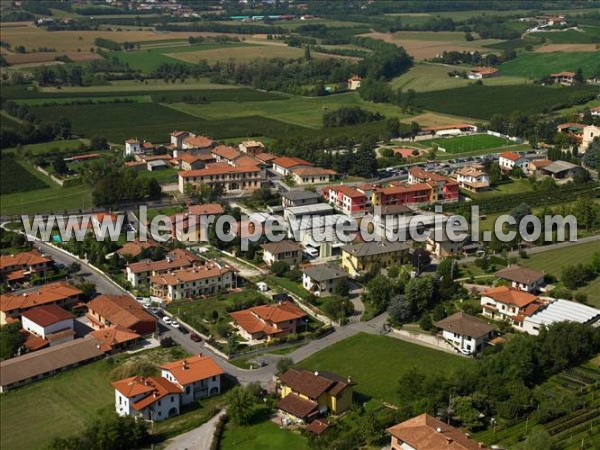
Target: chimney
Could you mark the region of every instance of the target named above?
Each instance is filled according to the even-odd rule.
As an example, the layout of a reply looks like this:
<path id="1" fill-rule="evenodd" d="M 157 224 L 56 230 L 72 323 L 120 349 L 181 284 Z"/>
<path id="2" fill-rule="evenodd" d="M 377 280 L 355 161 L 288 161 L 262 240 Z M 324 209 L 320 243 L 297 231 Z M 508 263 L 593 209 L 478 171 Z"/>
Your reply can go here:
<path id="1" fill-rule="evenodd" d="M 347 383 L 350 384 L 352 383 L 352 378 L 353 377 L 349 376 L 347 378 Z"/>
<path id="2" fill-rule="evenodd" d="M 436 430 L 436 432 L 441 433 L 442 433 L 442 429 L 439 427 L 437 427 Z"/>
<path id="3" fill-rule="evenodd" d="M 319 376 L 319 372 L 317 371 L 315 371 L 314 374 L 315 376 Z"/>

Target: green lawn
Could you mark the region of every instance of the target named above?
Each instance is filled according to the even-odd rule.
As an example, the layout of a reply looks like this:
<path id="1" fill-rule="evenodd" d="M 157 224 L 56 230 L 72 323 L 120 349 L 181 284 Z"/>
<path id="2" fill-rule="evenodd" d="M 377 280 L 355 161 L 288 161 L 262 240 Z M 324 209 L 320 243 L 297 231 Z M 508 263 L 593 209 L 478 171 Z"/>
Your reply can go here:
<path id="1" fill-rule="evenodd" d="M 475 200 L 483 200 L 493 198 L 504 195 L 531 192 L 533 189 L 531 183 L 526 179 L 517 179 L 504 182 L 495 185 L 492 189 L 485 191 L 475 193 L 465 191 L 465 194 Z"/>
<path id="2" fill-rule="evenodd" d="M 546 33 L 537 33 L 533 35 L 545 37 L 554 44 L 568 44 L 591 43 L 597 43 L 597 40 L 600 35 L 600 27 L 596 26 L 583 26 L 580 28 L 584 31 L 568 30 L 560 32 Z"/>
<path id="3" fill-rule="evenodd" d="M 82 185 L 67 187 L 61 187 L 53 183 L 48 188 L 2 195 L 0 198 L 0 210 L 2 215 L 8 215 L 29 214 L 54 212 L 61 213 L 65 210 L 85 209 L 92 206 L 91 189 L 86 186 Z"/>
<path id="4" fill-rule="evenodd" d="M 178 179 L 177 175 L 178 171 L 177 169 L 169 168 L 153 171 L 143 170 L 138 172 L 138 176 L 144 178 L 151 178 L 156 180 L 160 184 L 168 184 L 177 183 Z"/>
<path id="5" fill-rule="evenodd" d="M 16 159 L 14 155 L 10 154 L 3 154 L 0 160 L 0 194 L 19 193 L 47 188 L 51 182 L 49 179 L 45 179 L 33 173 L 22 163 Z"/>
<path id="6" fill-rule="evenodd" d="M 486 134 L 479 134 L 475 135 L 435 139 L 428 141 L 422 141 L 419 143 L 430 146 L 436 144 L 440 147 L 445 149 L 445 152 L 453 154 L 466 153 L 511 145 L 514 143 L 506 139 Z"/>
<path id="7" fill-rule="evenodd" d="M 355 391 L 361 394 L 378 399 L 394 403 L 396 398 L 397 382 L 400 374 L 408 368 L 415 366 L 423 370 L 442 371 L 452 371 L 464 365 L 474 364 L 471 360 L 389 337 L 360 333 L 315 354 L 303 361 L 300 365 L 310 370 L 329 370 L 343 377 L 350 376 L 357 384 Z"/>
<path id="8" fill-rule="evenodd" d="M 600 64 L 600 52 L 559 52 L 547 53 L 527 52 L 521 54 L 516 58 L 505 63 L 500 66 L 502 76 L 506 75 L 513 76 L 538 78 L 553 73 L 564 71 L 575 71 L 580 68 L 583 70 L 584 76 L 590 76 L 594 74 Z"/>
<path id="9" fill-rule="evenodd" d="M 236 449 L 251 450 L 307 450 L 310 448 L 308 444 L 307 439 L 296 432 L 289 431 L 281 428 L 273 422 L 268 421 L 245 427 L 238 427 L 228 424 L 222 439 L 220 448 L 223 450 L 232 450 Z"/>
<path id="10" fill-rule="evenodd" d="M 116 377 L 112 372 L 126 360 L 144 360 L 159 364 L 184 356 L 179 347 L 167 350 L 158 348 L 134 355 L 118 355 L 110 360 L 104 359 L 60 374 L 1 395 L 0 400 L 0 409 L 3 417 L 0 423 L 0 447 L 13 450 L 26 450 L 44 448 L 52 438 L 59 436 L 65 437 L 81 430 L 85 423 L 93 417 L 99 409 L 114 407 L 114 390 L 110 384 Z M 176 423 L 180 425 L 190 420 L 190 416 L 185 414 L 173 420 L 166 421 L 155 427 L 155 432 L 168 434 Z M 190 413 L 197 418 L 192 426 L 197 426 L 208 418 L 203 415 L 210 407 L 205 404 Z"/>

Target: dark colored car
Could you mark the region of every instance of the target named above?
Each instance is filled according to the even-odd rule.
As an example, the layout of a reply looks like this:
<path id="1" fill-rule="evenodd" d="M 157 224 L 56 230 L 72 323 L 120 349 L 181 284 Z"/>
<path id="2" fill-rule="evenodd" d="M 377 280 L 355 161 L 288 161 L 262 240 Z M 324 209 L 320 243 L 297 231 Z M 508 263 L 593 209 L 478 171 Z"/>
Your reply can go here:
<path id="1" fill-rule="evenodd" d="M 183 326 L 180 325 L 178 329 L 181 333 L 185 335 L 189 334 L 189 330 Z"/>
<path id="2" fill-rule="evenodd" d="M 202 339 L 198 334 L 194 333 L 193 332 L 190 336 L 190 339 L 195 342 L 201 342 L 202 340 Z"/>

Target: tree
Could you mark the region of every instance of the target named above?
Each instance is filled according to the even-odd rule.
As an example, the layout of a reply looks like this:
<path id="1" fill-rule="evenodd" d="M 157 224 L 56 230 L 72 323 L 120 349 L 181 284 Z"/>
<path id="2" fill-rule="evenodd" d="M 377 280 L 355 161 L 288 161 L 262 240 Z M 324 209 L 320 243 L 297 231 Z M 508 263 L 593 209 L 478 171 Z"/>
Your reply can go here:
<path id="1" fill-rule="evenodd" d="M 109 148 L 107 139 L 105 137 L 101 136 L 93 136 L 90 141 L 90 145 L 91 149 L 96 150 L 104 150 Z"/>
<path id="2" fill-rule="evenodd" d="M 379 311 L 384 311 L 389 305 L 393 292 L 393 286 L 391 281 L 386 277 L 382 275 L 378 275 L 367 283 L 367 293 L 365 296 L 365 300 L 372 305 Z"/>
<path id="3" fill-rule="evenodd" d="M 24 341 L 23 335 L 20 333 L 21 327 L 20 321 L 15 323 L 9 324 L 0 327 L 0 360 L 3 360 L 11 358 L 16 355 L 17 351 Z"/>
<path id="4" fill-rule="evenodd" d="M 425 331 L 431 331 L 434 327 L 431 317 L 429 313 L 425 313 L 421 318 L 419 321 L 419 326 Z"/>
<path id="5" fill-rule="evenodd" d="M 578 68 L 573 78 L 574 82 L 582 84 L 585 83 L 585 80 L 582 69 L 580 68 Z"/>
<path id="6" fill-rule="evenodd" d="M 277 370 L 277 374 L 282 374 L 284 373 L 292 367 L 294 366 L 294 363 L 292 359 L 287 357 L 282 357 L 284 358 L 279 359 L 276 366 Z"/>
<path id="7" fill-rule="evenodd" d="M 410 303 L 404 295 L 400 295 L 391 299 L 390 304 L 387 311 L 391 320 L 395 323 L 401 324 L 409 322 L 412 316 L 412 308 Z"/>
<path id="8" fill-rule="evenodd" d="M 420 273 L 424 267 L 426 267 L 430 264 L 431 260 L 430 252 L 422 248 L 418 248 L 412 253 L 411 258 L 411 263 L 416 270 Z"/>
<path id="9" fill-rule="evenodd" d="M 306 61 L 310 61 L 312 58 L 311 54 L 310 47 L 311 46 L 307 45 L 306 44 L 304 54 L 304 58 Z"/>
<path id="10" fill-rule="evenodd" d="M 282 276 L 290 270 L 290 265 L 283 261 L 276 261 L 271 265 L 270 270 L 273 274 L 280 277 Z"/>
<path id="11" fill-rule="evenodd" d="M 347 278 L 344 277 L 339 280 L 335 285 L 334 290 L 334 294 L 341 297 L 346 297 L 349 295 L 350 291 L 350 285 L 347 279 Z"/>
<path id="12" fill-rule="evenodd" d="M 413 313 L 418 313 L 426 309 L 430 304 L 433 297 L 434 287 L 431 277 L 424 277 L 412 278 L 407 284 L 405 290 L 405 294 L 413 309 Z"/>
<path id="13" fill-rule="evenodd" d="M 227 414 L 232 423 L 239 426 L 248 425 L 253 417 L 255 404 L 257 399 L 249 386 L 237 386 L 228 393 L 226 398 L 227 404 Z"/>
<path id="14" fill-rule="evenodd" d="M 64 159 L 61 155 L 57 155 L 54 159 L 52 165 L 53 168 L 56 174 L 64 174 L 69 171 L 68 170 L 67 164 L 65 163 Z"/>
<path id="15" fill-rule="evenodd" d="M 515 450 L 554 450 L 557 448 L 556 445 L 548 433 L 544 429 L 538 428 L 531 431 L 527 436 L 524 442 L 515 446 Z"/>
<path id="16" fill-rule="evenodd" d="M 478 403 L 477 398 L 472 396 L 459 396 L 457 397 L 453 397 L 451 401 L 451 407 L 457 420 L 459 420 L 462 424 L 464 426 L 472 430 L 482 426 L 481 416 L 483 412 L 477 409 Z"/>

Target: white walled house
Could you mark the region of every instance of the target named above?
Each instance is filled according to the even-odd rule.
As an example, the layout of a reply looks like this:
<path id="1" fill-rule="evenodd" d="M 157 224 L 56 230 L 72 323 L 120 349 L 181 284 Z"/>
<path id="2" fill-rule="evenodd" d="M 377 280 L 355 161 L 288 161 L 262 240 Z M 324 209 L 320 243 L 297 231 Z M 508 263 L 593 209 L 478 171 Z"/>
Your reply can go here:
<path id="1" fill-rule="evenodd" d="M 115 411 L 121 416 L 137 416 L 149 421 L 161 421 L 179 414 L 180 410 L 182 389 L 174 383 L 164 378 L 158 377 L 149 377 L 135 376 L 110 383 L 115 389 Z"/>
<path id="2" fill-rule="evenodd" d="M 592 125 L 590 125 L 583 128 L 582 143 L 580 148 L 582 152 L 586 152 L 592 143 L 596 138 L 600 138 L 600 127 Z"/>
<path id="3" fill-rule="evenodd" d="M 501 286 L 485 290 L 481 295 L 481 304 L 483 308 L 483 315 L 494 320 L 506 321 L 518 329 L 522 329 L 525 318 L 534 314 L 544 304 L 535 295 L 507 286 Z"/>
<path id="4" fill-rule="evenodd" d="M 467 315 L 461 312 L 458 312 L 448 317 L 435 323 L 435 326 L 441 330 L 442 337 L 454 347 L 459 352 L 469 355 L 482 350 L 485 344 L 492 338 L 494 331 L 494 327 L 486 322 L 475 317 Z"/>
<path id="5" fill-rule="evenodd" d="M 132 156 L 142 154 L 144 153 L 143 146 L 142 148 L 141 142 L 136 139 L 130 139 L 125 142 L 125 156 Z"/>
<path id="6" fill-rule="evenodd" d="M 494 275 L 498 278 L 510 282 L 512 287 L 526 292 L 533 293 L 540 291 L 544 284 L 545 273 L 542 271 L 516 265 L 512 265 L 504 269 L 499 270 Z"/>
<path id="7" fill-rule="evenodd" d="M 461 188 L 467 189 L 475 192 L 487 189 L 490 187 L 490 181 L 489 176 L 486 172 L 479 168 L 474 166 L 469 167 L 464 167 L 455 172 L 456 180 Z"/>
<path id="8" fill-rule="evenodd" d="M 221 378 L 224 372 L 216 363 L 213 358 L 200 354 L 185 359 L 169 363 L 161 366 L 163 377 L 179 386 L 183 391 L 181 398 L 181 404 L 185 405 L 199 399 L 221 394 Z"/>
<path id="9" fill-rule="evenodd" d="M 75 335 L 74 328 L 74 315 L 57 305 L 43 305 L 24 312 L 21 317 L 23 329 L 36 336 L 49 341 L 50 346 L 73 340 Z"/>
<path id="10" fill-rule="evenodd" d="M 261 247 L 263 251 L 263 261 L 269 266 L 276 262 L 281 261 L 286 262 L 289 266 L 294 266 L 298 264 L 302 261 L 302 247 L 296 243 L 290 240 L 283 240 L 281 241 L 262 244 Z"/>
<path id="11" fill-rule="evenodd" d="M 325 296 L 333 293 L 337 284 L 341 281 L 347 279 L 347 273 L 342 269 L 329 265 L 325 264 L 323 265 L 312 266 L 302 270 L 303 274 L 303 287 L 310 292 L 317 296 Z"/>
<path id="12" fill-rule="evenodd" d="M 528 173 L 529 163 L 528 159 L 514 152 L 502 152 L 499 156 L 498 164 L 502 170 L 509 171 L 516 167 L 520 168 L 526 175 Z"/>

